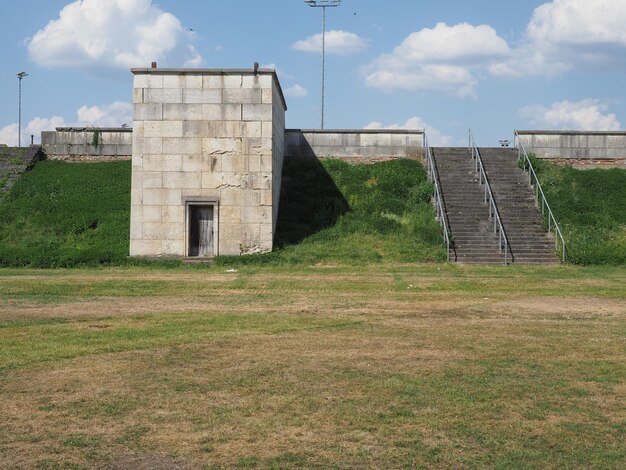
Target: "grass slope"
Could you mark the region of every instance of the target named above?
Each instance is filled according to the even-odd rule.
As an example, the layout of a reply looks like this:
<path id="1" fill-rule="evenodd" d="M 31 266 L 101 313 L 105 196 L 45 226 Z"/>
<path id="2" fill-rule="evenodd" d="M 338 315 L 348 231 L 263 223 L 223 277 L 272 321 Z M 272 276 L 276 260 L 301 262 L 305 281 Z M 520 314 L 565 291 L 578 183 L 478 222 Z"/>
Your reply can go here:
<path id="1" fill-rule="evenodd" d="M 50 267 L 124 263 L 128 252 L 130 184 L 130 162 L 121 162 L 74 164 L 55 161 L 45 161 L 37 164 L 32 171 L 25 173 L 15 184 L 0 206 L 0 265 L 19 266 Z"/>
<path id="2" fill-rule="evenodd" d="M 337 262 L 356 263 L 387 261 L 443 261 L 445 257 L 441 233 L 429 201 L 432 194 L 432 186 L 427 180 L 423 166 L 415 160 L 398 160 L 369 164 L 350 164 L 337 159 L 309 160 L 286 160 L 285 165 L 276 240 L 279 249 L 271 254 L 238 258 L 218 258 L 217 262 L 222 264 L 293 263 Z"/>
<path id="3" fill-rule="evenodd" d="M 567 252 L 567 261 L 578 264 L 626 264 L 626 170 L 618 169 L 598 169 L 580 170 L 567 166 L 559 166 L 534 158 L 533 163 L 552 209 L 565 237 Z"/>
<path id="4" fill-rule="evenodd" d="M 276 241 L 279 248 L 274 253 L 233 258 L 223 257 L 217 259 L 218 264 L 312 263 L 321 261 L 356 263 L 382 261 L 429 261 L 445 259 L 440 232 L 429 203 L 432 187 L 427 181 L 423 166 L 418 161 L 400 160 L 368 165 L 352 165 L 336 160 L 319 161 L 312 159 L 299 161 L 287 160 L 285 166 Z M 0 207 L 0 266 L 64 267 L 86 265 L 137 263 L 127 259 L 129 230 L 130 162 L 90 163 L 70 163 L 47 161 L 39 164 L 19 180 Z"/>

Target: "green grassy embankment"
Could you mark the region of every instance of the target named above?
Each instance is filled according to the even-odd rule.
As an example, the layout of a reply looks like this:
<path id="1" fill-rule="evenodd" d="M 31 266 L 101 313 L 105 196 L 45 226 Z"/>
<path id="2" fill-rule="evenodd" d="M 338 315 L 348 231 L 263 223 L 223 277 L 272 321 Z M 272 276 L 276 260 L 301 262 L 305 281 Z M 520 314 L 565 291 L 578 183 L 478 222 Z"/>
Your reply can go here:
<path id="1" fill-rule="evenodd" d="M 626 170 L 618 169 L 598 169 L 580 170 L 567 166 L 559 166 L 533 157 L 532 161 L 554 214 L 566 240 L 567 262 L 586 265 L 595 264 L 626 264 Z"/>
<path id="2" fill-rule="evenodd" d="M 424 167 L 418 161 L 400 160 L 367 165 L 352 165 L 332 159 L 321 163 L 315 160 L 287 161 L 285 165 L 276 242 L 278 248 L 274 253 L 237 258 L 218 257 L 217 264 L 282 264 L 327 262 L 356 263 L 387 261 L 432 261 L 445 259 L 440 232 L 429 203 L 432 186 L 427 182 Z M 128 248 L 131 162 L 89 163 L 70 163 L 47 161 L 38 164 L 18 181 L 0 207 L 0 266 L 62 267 L 136 263 L 127 259 Z"/>
<path id="3" fill-rule="evenodd" d="M 0 266 L 17 266 L 51 267 L 126 263 L 128 249 L 130 188 L 130 162 L 120 162 L 73 164 L 55 161 L 46 161 L 36 164 L 33 170 L 22 175 L 0 206 Z"/>
<path id="4" fill-rule="evenodd" d="M 335 159 L 327 159 L 321 162 L 314 160 L 286 160 L 285 165 L 276 240 L 279 249 L 272 253 L 258 256 L 235 258 L 217 258 L 217 264 L 298 263 L 334 262 L 355 263 L 390 261 L 410 262 L 415 261 L 441 261 L 446 259 L 440 230 L 429 202 L 433 186 L 427 181 L 425 170 L 419 162 L 411 160 L 399 160 L 368 164 L 351 164 Z"/>

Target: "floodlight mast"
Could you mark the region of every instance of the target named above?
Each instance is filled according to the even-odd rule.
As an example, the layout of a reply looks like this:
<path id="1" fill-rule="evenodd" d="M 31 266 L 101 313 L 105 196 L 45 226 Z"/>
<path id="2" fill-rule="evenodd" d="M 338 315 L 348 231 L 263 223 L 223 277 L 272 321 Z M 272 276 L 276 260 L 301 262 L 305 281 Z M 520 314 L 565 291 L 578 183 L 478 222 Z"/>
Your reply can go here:
<path id="1" fill-rule="evenodd" d="M 325 44 L 326 22 L 326 8 L 340 6 L 342 0 L 305 0 L 303 1 L 311 7 L 322 8 L 322 53 L 321 76 L 321 124 L 320 128 L 324 130 L 324 120 L 325 98 Z"/>
<path id="2" fill-rule="evenodd" d="M 18 107 L 18 146 L 21 147 L 21 108 L 22 80 L 25 76 L 29 75 L 25 72 L 18 72 L 17 76 L 19 80 Z"/>

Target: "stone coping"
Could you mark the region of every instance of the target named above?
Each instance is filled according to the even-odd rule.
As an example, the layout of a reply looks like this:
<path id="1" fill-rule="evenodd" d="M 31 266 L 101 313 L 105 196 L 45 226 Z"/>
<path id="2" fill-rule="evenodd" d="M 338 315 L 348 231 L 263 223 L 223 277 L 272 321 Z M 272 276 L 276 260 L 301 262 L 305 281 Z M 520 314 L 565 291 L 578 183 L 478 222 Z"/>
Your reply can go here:
<path id="1" fill-rule="evenodd" d="M 424 130 L 391 129 L 299 129 L 285 129 L 285 132 L 317 133 L 320 134 L 389 134 L 425 134 Z"/>
<path id="2" fill-rule="evenodd" d="M 317 133 L 324 134 L 332 133 L 343 134 L 377 134 L 381 133 L 390 134 L 425 134 L 424 130 L 389 129 L 305 129 L 294 128 L 290 129 L 285 129 L 285 132 Z M 56 132 L 89 132 L 97 129 L 102 132 L 133 132 L 133 127 L 90 127 L 55 127 Z"/>
<path id="3" fill-rule="evenodd" d="M 260 68 L 255 71 L 254 69 L 204 69 L 182 68 L 160 68 L 131 68 L 130 70 L 132 74 L 150 74 L 173 75 L 273 75 L 275 81 L 279 92 L 284 109 L 287 110 L 286 100 L 275 69 L 270 69 Z"/>
<path id="4" fill-rule="evenodd" d="M 613 135 L 626 136 L 626 131 L 585 131 L 563 130 L 515 130 L 520 135 L 598 135 L 602 136 Z"/>
<path id="5" fill-rule="evenodd" d="M 101 132 L 132 132 L 132 127 L 104 127 L 91 126 L 87 127 L 55 127 L 56 132 L 88 132 L 92 131 L 97 130 Z"/>

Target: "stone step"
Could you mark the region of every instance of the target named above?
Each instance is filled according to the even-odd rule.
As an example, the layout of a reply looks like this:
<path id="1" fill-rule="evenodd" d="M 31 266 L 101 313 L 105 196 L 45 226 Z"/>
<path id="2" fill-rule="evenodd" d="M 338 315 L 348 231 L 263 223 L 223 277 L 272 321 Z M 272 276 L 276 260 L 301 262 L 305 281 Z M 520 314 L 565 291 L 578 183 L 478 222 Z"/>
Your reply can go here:
<path id="1" fill-rule="evenodd" d="M 20 177 L 22 173 L 29 169 L 32 164 L 44 157 L 38 146 L 30 146 L 32 147 L 13 148 L 5 147 L 0 149 L 0 179 L 7 180 L 0 191 L 7 194 L 13 185 Z M 19 161 L 22 163 L 17 163 Z"/>
<path id="2" fill-rule="evenodd" d="M 476 162 L 471 159 L 471 152 L 466 148 L 434 148 L 433 152 L 439 175 L 444 203 L 456 253 L 457 262 L 479 262 L 502 263 L 503 253 L 499 246 L 500 235 L 494 232 L 494 219 L 489 217 L 489 206 L 484 201 L 486 188 L 476 171 Z M 543 219 L 536 204 L 533 191 L 528 182 L 528 175 L 517 166 L 518 154 L 517 149 L 496 148 L 485 148 L 480 151 L 487 177 L 491 186 L 513 258 L 518 262 L 540 263 L 544 262 L 555 263 L 559 262 L 554 253 L 554 242 L 551 235 L 547 234 L 543 226 Z"/>

